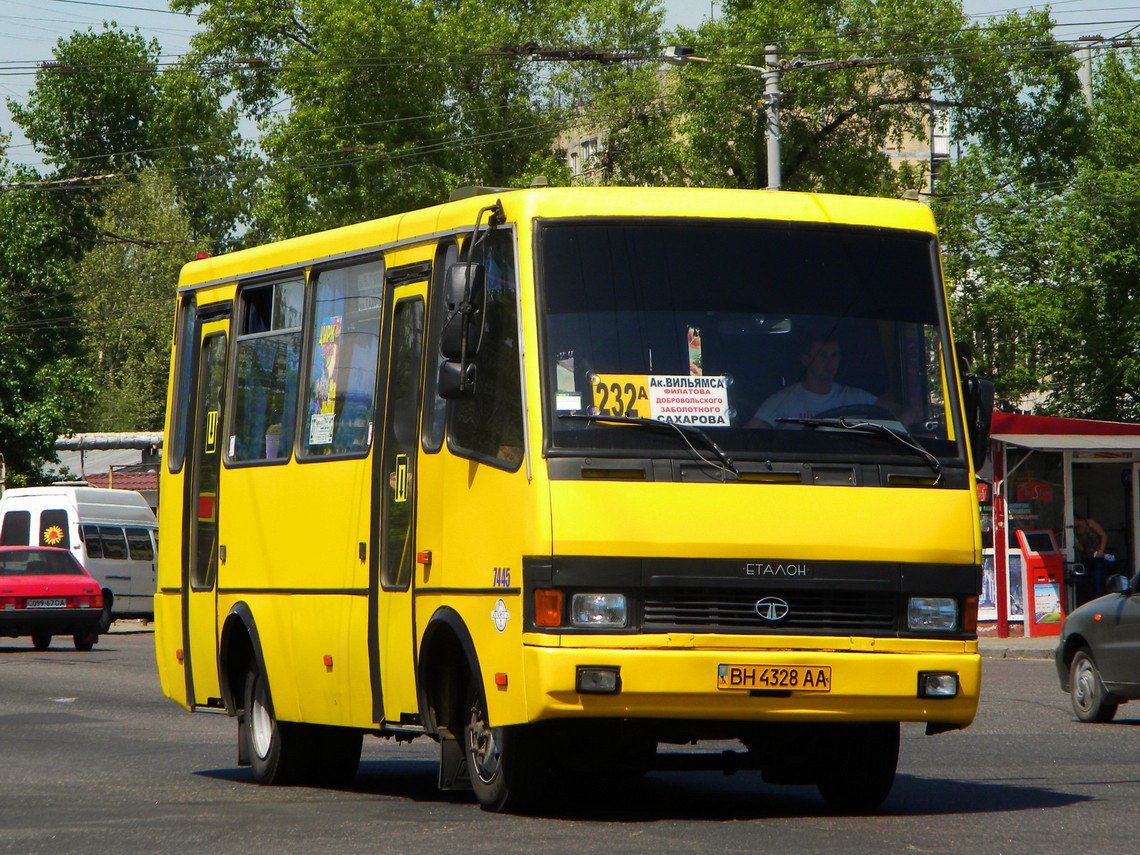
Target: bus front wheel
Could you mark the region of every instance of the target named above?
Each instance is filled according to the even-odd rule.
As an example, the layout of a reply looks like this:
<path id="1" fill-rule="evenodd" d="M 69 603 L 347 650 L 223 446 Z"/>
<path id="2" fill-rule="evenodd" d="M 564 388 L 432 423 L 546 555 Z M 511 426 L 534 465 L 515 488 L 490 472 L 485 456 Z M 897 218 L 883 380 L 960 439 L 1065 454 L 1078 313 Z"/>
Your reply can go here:
<path id="1" fill-rule="evenodd" d="M 464 743 L 470 781 L 478 802 L 484 810 L 496 812 L 518 811 L 532 805 L 541 788 L 541 753 L 533 726 L 521 725 L 491 728 L 482 687 L 473 678 L 468 687 L 464 728 Z"/>
<path id="2" fill-rule="evenodd" d="M 847 811 L 876 809 L 885 801 L 893 785 L 899 752 L 900 725 L 896 722 L 875 722 L 837 726 L 828 742 L 825 757 L 821 759 L 821 767 L 817 786 L 824 800 L 833 808 Z"/>

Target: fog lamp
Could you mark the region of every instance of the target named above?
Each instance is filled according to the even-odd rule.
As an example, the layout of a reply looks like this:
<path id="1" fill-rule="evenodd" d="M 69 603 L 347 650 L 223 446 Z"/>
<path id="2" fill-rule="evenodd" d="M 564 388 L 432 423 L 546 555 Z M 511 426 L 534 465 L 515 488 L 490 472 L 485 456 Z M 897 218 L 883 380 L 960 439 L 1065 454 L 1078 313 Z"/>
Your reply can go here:
<path id="1" fill-rule="evenodd" d="M 958 614 L 957 601 L 953 598 L 931 597 L 911 597 L 908 606 L 908 626 L 910 630 L 941 631 L 956 629 Z"/>
<path id="2" fill-rule="evenodd" d="M 918 679 L 918 698 L 952 698 L 957 696 L 959 688 L 958 674 L 951 672 L 946 673 L 940 672 L 919 672 Z"/>
<path id="3" fill-rule="evenodd" d="M 573 594 L 571 609 L 571 624 L 577 627 L 625 627 L 627 618 L 626 598 L 624 594 L 607 593 L 605 594 Z"/>
<path id="4" fill-rule="evenodd" d="M 610 694 L 617 693 L 620 688 L 620 670 L 615 668 L 580 666 L 577 668 L 576 683 L 576 692 L 584 694 Z"/>

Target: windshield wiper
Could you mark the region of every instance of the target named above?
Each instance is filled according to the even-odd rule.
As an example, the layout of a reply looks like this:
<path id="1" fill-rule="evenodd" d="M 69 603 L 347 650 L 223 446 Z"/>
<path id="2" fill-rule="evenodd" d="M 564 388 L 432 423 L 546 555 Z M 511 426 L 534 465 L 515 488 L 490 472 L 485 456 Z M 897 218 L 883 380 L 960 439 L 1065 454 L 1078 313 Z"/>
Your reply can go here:
<path id="1" fill-rule="evenodd" d="M 702 428 L 692 425 L 684 425 L 643 417 L 578 414 L 574 413 L 561 413 L 558 418 L 566 419 L 637 425 L 667 432 L 676 431 L 686 442 L 693 451 L 697 458 L 706 463 L 710 462 L 696 450 L 688 440 L 689 436 L 696 437 L 713 452 L 722 464 L 721 468 L 739 476 L 734 462 L 712 438 Z"/>
<path id="2" fill-rule="evenodd" d="M 885 425 L 874 421 L 849 421 L 844 417 L 836 418 L 776 418 L 775 422 L 801 425 L 807 427 L 822 427 L 849 430 L 869 435 L 874 435 L 887 437 L 923 459 L 935 473 L 935 486 L 941 481 L 942 465 L 936 457 L 918 444 L 914 443 Z"/>

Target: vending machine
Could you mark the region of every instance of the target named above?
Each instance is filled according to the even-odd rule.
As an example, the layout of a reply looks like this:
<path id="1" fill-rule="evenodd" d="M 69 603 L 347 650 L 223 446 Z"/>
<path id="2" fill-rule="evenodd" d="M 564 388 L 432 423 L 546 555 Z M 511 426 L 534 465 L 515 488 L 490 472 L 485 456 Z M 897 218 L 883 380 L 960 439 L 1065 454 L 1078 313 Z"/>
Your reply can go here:
<path id="1" fill-rule="evenodd" d="M 1026 599 L 1025 636 L 1040 636 L 1059 635 L 1064 613 L 1062 596 L 1064 581 L 1064 561 L 1053 532 L 1049 530 L 1017 530 L 1016 534 L 1022 552 L 1026 585 L 1025 595 Z"/>

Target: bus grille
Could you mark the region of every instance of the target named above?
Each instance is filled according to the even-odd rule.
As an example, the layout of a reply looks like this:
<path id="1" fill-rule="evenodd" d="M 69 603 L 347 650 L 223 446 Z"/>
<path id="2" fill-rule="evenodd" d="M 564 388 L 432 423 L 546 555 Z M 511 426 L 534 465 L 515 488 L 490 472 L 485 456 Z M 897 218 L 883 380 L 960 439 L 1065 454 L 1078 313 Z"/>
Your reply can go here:
<path id="1" fill-rule="evenodd" d="M 858 630 L 887 631 L 896 629 L 897 594 L 880 591 L 818 591 L 784 590 L 772 592 L 699 591 L 691 590 L 647 591 L 643 606 L 643 628 L 664 630 L 743 631 L 759 630 L 780 631 L 791 629 L 819 632 L 835 631 L 846 632 Z M 787 614 L 779 620 L 763 619 L 757 609 L 757 603 L 769 596 L 777 597 L 787 604 Z"/>

